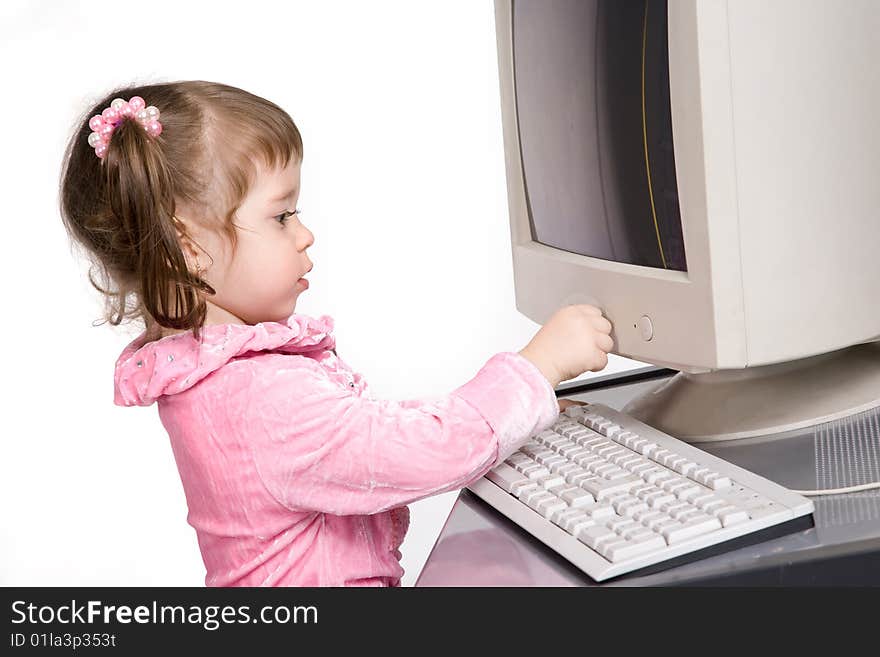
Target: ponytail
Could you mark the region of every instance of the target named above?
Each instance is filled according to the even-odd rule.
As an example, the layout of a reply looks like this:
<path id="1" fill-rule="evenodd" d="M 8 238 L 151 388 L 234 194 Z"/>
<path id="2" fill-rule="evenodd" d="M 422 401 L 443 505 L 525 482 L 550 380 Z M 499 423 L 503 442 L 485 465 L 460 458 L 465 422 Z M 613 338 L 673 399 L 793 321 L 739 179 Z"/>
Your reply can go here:
<path id="1" fill-rule="evenodd" d="M 137 282 L 143 307 L 160 326 L 175 329 L 191 329 L 197 339 L 206 314 L 206 303 L 196 290 L 214 294 L 214 290 L 203 280 L 190 272 L 177 237 L 174 220 L 175 208 L 173 177 L 163 154 L 161 142 L 157 138 L 151 137 L 136 122 L 129 120 L 119 124 L 110 141 L 102 164 L 104 185 L 110 210 L 117 223 L 120 236 L 130 247 L 137 260 L 135 270 L 139 278 Z"/>

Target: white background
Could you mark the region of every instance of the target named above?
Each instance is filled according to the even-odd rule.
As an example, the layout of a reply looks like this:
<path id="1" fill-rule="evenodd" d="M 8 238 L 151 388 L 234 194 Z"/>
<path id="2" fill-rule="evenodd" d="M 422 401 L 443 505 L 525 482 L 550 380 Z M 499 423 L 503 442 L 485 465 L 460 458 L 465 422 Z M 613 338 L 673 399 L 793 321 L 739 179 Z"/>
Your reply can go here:
<path id="1" fill-rule="evenodd" d="M 5 2 L 0 5 L 0 57 L 4 70 L 2 113 L 3 281 L 3 422 L 0 461 L 0 585 L 202 586 L 205 573 L 170 446 L 155 407 L 125 408 L 113 406 L 113 364 L 122 349 L 141 329 L 91 325 L 101 314 L 100 298 L 86 280 L 84 262 L 74 257 L 56 207 L 62 150 L 78 116 L 116 85 L 202 78 L 238 86 L 278 103 L 290 113 L 305 139 L 300 208 L 317 241 L 310 251 L 315 268 L 296 312 L 335 317 L 339 356 L 367 378 L 376 397 L 407 399 L 444 394 L 470 379 L 494 352 L 520 350 L 540 326 L 515 310 L 510 250 L 493 6 L 492 2 L 164 2 Z M 412 525 L 403 545 L 404 587 L 414 584 L 457 496 L 452 492 L 411 504 Z M 642 365 L 613 356 L 606 373 Z"/>

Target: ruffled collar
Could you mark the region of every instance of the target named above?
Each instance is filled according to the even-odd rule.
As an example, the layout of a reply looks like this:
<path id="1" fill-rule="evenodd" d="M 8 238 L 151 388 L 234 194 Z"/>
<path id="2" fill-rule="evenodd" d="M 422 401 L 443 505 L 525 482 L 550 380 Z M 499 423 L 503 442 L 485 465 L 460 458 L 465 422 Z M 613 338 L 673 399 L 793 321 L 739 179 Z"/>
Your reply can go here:
<path id="1" fill-rule="evenodd" d="M 264 322 L 253 325 L 241 324 L 221 324 L 202 327 L 200 340 L 196 340 L 190 332 L 177 334 L 146 343 L 146 331 L 128 345 L 116 360 L 114 381 L 115 385 L 114 404 L 122 406 L 148 406 L 161 396 L 175 394 L 188 389 L 232 359 L 248 352 L 273 351 L 299 354 L 334 349 L 335 343 L 333 318 L 326 315 L 316 318 L 301 314 L 293 314 L 284 322 Z"/>

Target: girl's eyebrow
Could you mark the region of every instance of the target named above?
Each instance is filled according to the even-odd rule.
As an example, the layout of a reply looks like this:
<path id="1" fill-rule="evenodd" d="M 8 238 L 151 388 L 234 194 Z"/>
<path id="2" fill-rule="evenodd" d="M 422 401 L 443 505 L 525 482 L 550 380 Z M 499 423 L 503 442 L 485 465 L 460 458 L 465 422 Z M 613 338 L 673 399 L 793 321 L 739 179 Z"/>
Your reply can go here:
<path id="1" fill-rule="evenodd" d="M 269 203 L 272 204 L 276 203 L 291 197 L 297 190 L 297 187 L 295 187 L 277 197 L 269 200 Z"/>

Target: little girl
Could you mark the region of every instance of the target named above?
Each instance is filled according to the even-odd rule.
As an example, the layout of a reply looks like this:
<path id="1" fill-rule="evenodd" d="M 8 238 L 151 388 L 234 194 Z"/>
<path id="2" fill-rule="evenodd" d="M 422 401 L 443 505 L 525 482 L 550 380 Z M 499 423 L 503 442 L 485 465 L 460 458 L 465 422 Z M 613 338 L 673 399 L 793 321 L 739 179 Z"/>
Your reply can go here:
<path id="1" fill-rule="evenodd" d="M 159 417 L 168 433 L 206 569 L 207 586 L 399 586 L 402 573 L 399 548 L 410 521 L 406 504 L 469 484 L 506 459 L 533 435 L 551 426 L 571 400 L 557 401 L 554 389 L 559 382 L 605 366 L 612 344 L 609 323 L 595 307 L 582 305 L 561 307 L 520 352 L 495 353 L 472 379 L 440 399 L 395 401 L 373 399 L 363 378 L 336 355 L 332 317 L 294 314 L 297 298 L 310 286 L 305 276 L 314 266 L 307 253 L 315 237 L 297 218 L 303 148 L 300 133 L 288 114 L 275 104 L 237 88 L 200 80 L 118 89 L 85 114 L 67 148 L 62 176 L 61 211 L 69 236 L 86 249 L 103 277 L 91 283 L 105 295 L 111 325 L 130 319 L 143 321 L 143 333 L 125 348 L 115 365 L 115 403 L 122 406 L 158 404 Z"/>

